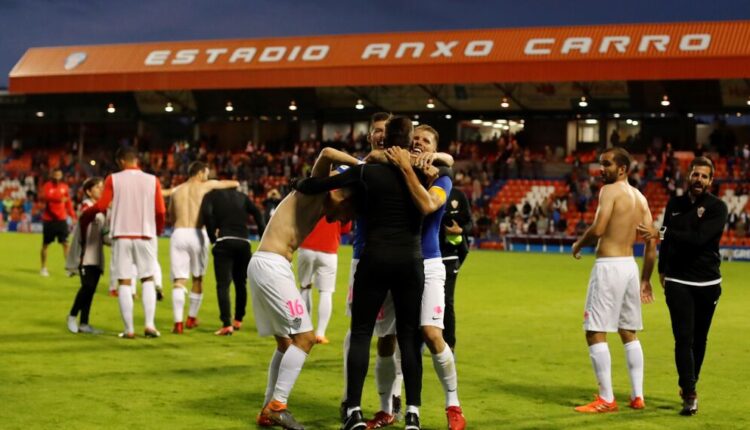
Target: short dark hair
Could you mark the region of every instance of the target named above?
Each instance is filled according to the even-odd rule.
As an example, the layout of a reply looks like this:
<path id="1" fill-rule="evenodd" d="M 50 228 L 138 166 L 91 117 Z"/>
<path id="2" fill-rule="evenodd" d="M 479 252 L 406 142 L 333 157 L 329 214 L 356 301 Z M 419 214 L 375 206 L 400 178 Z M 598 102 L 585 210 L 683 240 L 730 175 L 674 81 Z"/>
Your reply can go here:
<path id="1" fill-rule="evenodd" d="M 137 160 L 138 156 L 137 148 L 130 146 L 121 146 L 116 152 L 115 156 L 116 160 L 123 160 L 127 162 L 131 162 Z"/>
<path id="2" fill-rule="evenodd" d="M 413 126 L 412 122 L 409 118 L 402 116 L 393 116 L 387 121 L 385 128 L 384 146 L 385 148 L 396 146 L 403 148 L 407 148 L 411 145 L 413 132 Z"/>
<path id="3" fill-rule="evenodd" d="M 714 166 L 712 161 L 708 157 L 701 156 L 694 158 L 691 162 L 688 169 L 691 171 L 697 166 L 702 166 L 710 168 L 710 177 L 713 178 L 714 172 Z"/>
<path id="4" fill-rule="evenodd" d="M 369 128 L 372 129 L 375 123 L 378 122 L 382 121 L 386 121 L 390 119 L 392 115 L 390 113 L 384 112 L 376 112 L 371 116 L 370 121 Z"/>
<path id="5" fill-rule="evenodd" d="M 628 151 L 623 148 L 619 147 L 614 147 L 604 151 L 603 154 L 609 153 L 613 153 L 613 159 L 618 167 L 625 167 L 625 172 L 628 173 L 630 169 L 632 158 Z"/>
<path id="6" fill-rule="evenodd" d="M 87 179 L 86 179 L 83 184 L 83 190 L 86 195 L 93 187 L 102 182 L 102 178 L 100 177 L 91 177 Z"/>
<path id="7" fill-rule="evenodd" d="M 188 169 L 188 173 L 191 178 L 204 170 L 208 167 L 206 163 L 199 161 L 194 161 L 189 165 Z"/>

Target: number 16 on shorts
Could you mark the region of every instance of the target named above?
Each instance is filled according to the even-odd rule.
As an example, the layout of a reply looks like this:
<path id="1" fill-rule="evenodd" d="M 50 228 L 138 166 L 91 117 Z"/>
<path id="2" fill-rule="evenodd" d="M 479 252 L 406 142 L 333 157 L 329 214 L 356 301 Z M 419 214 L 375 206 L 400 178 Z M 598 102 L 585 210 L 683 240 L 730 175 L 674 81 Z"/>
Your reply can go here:
<path id="1" fill-rule="evenodd" d="M 301 304 L 299 298 L 294 300 L 288 300 L 286 303 L 292 317 L 298 317 L 304 315 L 305 311 L 305 307 Z"/>
<path id="2" fill-rule="evenodd" d="M 305 313 L 305 306 L 301 304 L 299 298 L 294 300 L 288 300 L 286 303 L 292 318 L 291 323 L 292 327 L 297 330 L 301 327 L 302 317 Z"/>

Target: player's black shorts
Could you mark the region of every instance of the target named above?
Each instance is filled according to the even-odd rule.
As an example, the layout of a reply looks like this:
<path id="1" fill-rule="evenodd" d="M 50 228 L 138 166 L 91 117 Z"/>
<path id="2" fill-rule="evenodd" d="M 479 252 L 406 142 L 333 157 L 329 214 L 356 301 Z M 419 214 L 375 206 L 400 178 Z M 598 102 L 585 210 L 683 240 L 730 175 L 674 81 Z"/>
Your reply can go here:
<path id="1" fill-rule="evenodd" d="M 64 221 L 51 221 L 43 222 L 43 244 L 48 245 L 56 240 L 60 243 L 66 243 L 69 232 L 67 222 L 63 220 Z"/>

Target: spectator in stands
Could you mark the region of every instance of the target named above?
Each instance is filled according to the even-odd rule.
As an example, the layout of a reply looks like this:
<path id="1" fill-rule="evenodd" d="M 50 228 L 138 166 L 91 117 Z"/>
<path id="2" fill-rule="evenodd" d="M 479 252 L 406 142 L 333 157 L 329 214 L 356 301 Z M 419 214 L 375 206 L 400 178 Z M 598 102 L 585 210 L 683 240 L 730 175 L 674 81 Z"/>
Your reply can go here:
<path id="1" fill-rule="evenodd" d="M 537 234 L 544 235 L 548 234 L 549 232 L 549 219 L 544 213 L 540 213 L 537 218 L 536 225 Z"/>

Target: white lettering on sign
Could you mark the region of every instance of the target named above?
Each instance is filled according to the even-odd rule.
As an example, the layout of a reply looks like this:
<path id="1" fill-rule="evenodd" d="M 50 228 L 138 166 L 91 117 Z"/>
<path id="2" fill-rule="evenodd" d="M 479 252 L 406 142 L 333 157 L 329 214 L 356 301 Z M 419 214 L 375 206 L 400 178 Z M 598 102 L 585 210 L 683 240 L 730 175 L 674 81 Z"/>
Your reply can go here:
<path id="1" fill-rule="evenodd" d="M 493 41 L 487 40 L 479 40 L 477 41 L 472 41 L 468 43 L 465 50 L 464 55 L 468 57 L 475 57 L 488 56 L 493 48 Z"/>
<path id="2" fill-rule="evenodd" d="M 637 45 L 637 52 L 646 53 L 665 53 L 671 51 L 693 52 L 700 51 L 705 51 L 709 49 L 712 38 L 711 34 L 706 33 L 681 35 L 679 44 L 670 43 L 674 37 L 666 34 L 649 34 L 641 36 Z M 560 40 L 553 38 L 531 38 L 527 40 L 524 49 L 524 54 L 530 56 L 551 55 L 555 53 L 566 55 L 573 53 L 584 55 L 590 55 L 592 46 L 596 45 L 597 41 L 590 37 L 582 36 L 580 37 L 570 37 Z M 597 52 L 601 54 L 614 53 L 626 53 L 635 49 L 630 36 L 622 35 L 608 35 L 602 37 L 598 44 Z"/>
<path id="3" fill-rule="evenodd" d="M 625 53 L 630 43 L 630 37 L 626 36 L 605 36 L 602 40 L 599 50 L 600 53 L 607 53 L 610 46 L 614 46 L 615 50 L 620 53 Z"/>
<path id="4" fill-rule="evenodd" d="M 592 44 L 592 39 L 588 37 L 572 37 L 565 40 L 561 52 L 563 54 L 569 54 L 572 50 L 576 50 L 581 53 L 585 54 L 589 52 Z"/>
<path id="5" fill-rule="evenodd" d="M 156 50 L 158 51 L 153 51 L 149 53 L 145 61 L 145 65 L 150 66 L 163 65 L 165 63 L 171 52 L 172 51 L 166 50 Z"/>
<path id="6" fill-rule="evenodd" d="M 155 50 L 148 53 L 143 64 L 147 66 L 178 65 L 187 65 L 202 62 L 209 64 L 216 64 L 220 59 L 228 57 L 227 62 L 231 64 L 240 62 L 249 63 L 256 59 L 258 48 L 254 47 L 242 47 L 236 48 L 230 52 L 230 48 L 217 47 L 203 49 L 184 49 L 175 51 L 169 50 Z M 292 62 L 300 60 L 308 62 L 322 61 L 327 57 L 330 50 L 330 45 L 312 45 L 308 46 L 271 46 L 263 48 L 257 59 L 258 62 Z"/>
<path id="7" fill-rule="evenodd" d="M 430 57 L 434 58 L 442 56 L 449 57 L 453 57 L 452 49 L 458 45 L 459 41 L 451 41 L 447 43 L 438 40 L 435 44 L 435 50 L 431 53 Z"/>
<path id="8" fill-rule="evenodd" d="M 547 48 L 540 48 L 539 45 L 550 45 L 555 43 L 555 39 L 551 38 L 535 38 L 533 39 L 529 39 L 524 49 L 524 53 L 527 55 L 548 55 L 552 53 L 551 49 Z"/>
<path id="9" fill-rule="evenodd" d="M 711 34 L 687 34 L 682 37 L 679 45 L 679 49 L 683 51 L 702 51 L 708 49 L 711 41 Z"/>
<path id="10" fill-rule="evenodd" d="M 395 54 L 395 58 L 403 58 L 403 57 L 407 50 L 412 49 L 412 58 L 419 58 L 423 51 L 424 47 L 424 43 L 420 42 L 406 42 L 400 44 Z"/>

